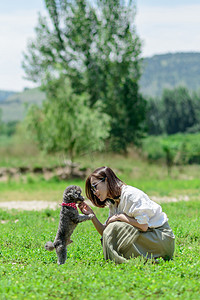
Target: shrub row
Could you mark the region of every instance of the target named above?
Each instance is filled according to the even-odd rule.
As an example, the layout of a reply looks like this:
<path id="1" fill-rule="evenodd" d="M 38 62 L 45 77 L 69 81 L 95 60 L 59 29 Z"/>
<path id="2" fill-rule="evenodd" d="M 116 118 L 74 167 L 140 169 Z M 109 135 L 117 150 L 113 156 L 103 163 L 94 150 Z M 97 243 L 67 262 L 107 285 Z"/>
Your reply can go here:
<path id="1" fill-rule="evenodd" d="M 150 161 L 166 160 L 171 160 L 171 163 L 179 165 L 186 164 L 200 164 L 200 132 L 195 134 L 179 134 L 164 136 L 150 136 L 144 139 L 142 147 L 143 148 L 143 152 L 145 156 Z"/>

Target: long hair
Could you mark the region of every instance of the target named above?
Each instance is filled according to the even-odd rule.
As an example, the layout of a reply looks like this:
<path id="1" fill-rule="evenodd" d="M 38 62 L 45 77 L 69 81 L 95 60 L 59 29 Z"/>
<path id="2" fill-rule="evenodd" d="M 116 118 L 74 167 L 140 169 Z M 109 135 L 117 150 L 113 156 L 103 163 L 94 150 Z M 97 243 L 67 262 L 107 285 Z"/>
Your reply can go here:
<path id="1" fill-rule="evenodd" d="M 106 206 L 106 202 L 110 199 L 105 199 L 104 201 L 100 201 L 98 197 L 94 195 L 93 191 L 91 189 L 91 177 L 94 177 L 99 180 L 105 179 L 107 178 L 108 189 L 108 193 L 111 197 L 113 199 L 118 198 L 121 194 L 121 186 L 124 184 L 109 167 L 104 166 L 104 167 L 97 168 L 94 172 L 90 174 L 86 180 L 85 189 L 86 195 L 88 199 L 90 199 L 93 204 L 98 207 L 102 208 Z"/>

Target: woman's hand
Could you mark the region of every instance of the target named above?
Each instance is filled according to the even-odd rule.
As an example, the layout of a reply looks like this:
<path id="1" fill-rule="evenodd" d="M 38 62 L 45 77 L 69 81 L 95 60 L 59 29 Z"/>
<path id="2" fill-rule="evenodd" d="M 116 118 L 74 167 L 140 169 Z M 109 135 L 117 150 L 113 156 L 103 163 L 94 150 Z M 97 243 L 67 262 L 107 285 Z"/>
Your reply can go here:
<path id="1" fill-rule="evenodd" d="M 93 214 L 95 215 L 93 211 L 89 205 L 88 205 L 84 202 L 83 202 L 78 205 L 78 206 L 82 213 L 86 215 Z"/>
<path id="2" fill-rule="evenodd" d="M 107 227 L 108 225 L 109 224 L 116 221 L 123 221 L 123 214 L 116 214 L 112 216 L 107 220 L 106 225 Z"/>
<path id="3" fill-rule="evenodd" d="M 116 214 L 109 218 L 106 223 L 106 226 L 111 223 L 117 221 L 125 222 L 145 232 L 148 228 L 148 224 L 140 224 L 136 221 L 134 217 L 130 217 L 125 214 L 126 213 L 122 213 L 120 214 Z"/>

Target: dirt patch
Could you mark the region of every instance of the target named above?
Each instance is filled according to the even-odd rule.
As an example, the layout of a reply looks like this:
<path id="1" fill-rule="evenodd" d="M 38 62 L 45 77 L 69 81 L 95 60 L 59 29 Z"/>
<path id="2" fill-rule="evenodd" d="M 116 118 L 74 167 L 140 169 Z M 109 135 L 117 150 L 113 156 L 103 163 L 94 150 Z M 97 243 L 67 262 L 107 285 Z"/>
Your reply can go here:
<path id="1" fill-rule="evenodd" d="M 33 201 L 14 201 L 4 202 L 0 202 L 0 208 L 9 209 L 27 210 L 41 210 L 49 208 L 50 209 L 54 209 L 54 210 L 59 207 L 59 204 L 57 202 L 43 201 L 39 201 L 35 200 Z"/>
<path id="2" fill-rule="evenodd" d="M 59 203 L 57 202 L 43 201 L 39 201 L 35 200 L 33 201 L 14 201 L 4 202 L 0 202 L 0 208 L 9 209 L 28 210 L 37 210 L 37 211 L 45 209 L 54 209 L 54 210 L 60 207 Z M 189 196 L 180 196 L 176 198 L 174 197 L 160 197 L 152 196 L 151 199 L 156 202 L 159 203 L 173 202 L 184 201 L 188 201 L 190 200 Z M 91 202 L 88 200 L 87 199 L 86 203 L 91 206 L 93 206 Z"/>
<path id="3" fill-rule="evenodd" d="M 186 195 L 182 196 L 181 195 L 177 197 L 170 197 L 164 196 L 162 197 L 152 196 L 151 199 L 152 200 L 158 203 L 174 202 L 184 201 L 188 201 L 190 200 L 189 196 Z"/>

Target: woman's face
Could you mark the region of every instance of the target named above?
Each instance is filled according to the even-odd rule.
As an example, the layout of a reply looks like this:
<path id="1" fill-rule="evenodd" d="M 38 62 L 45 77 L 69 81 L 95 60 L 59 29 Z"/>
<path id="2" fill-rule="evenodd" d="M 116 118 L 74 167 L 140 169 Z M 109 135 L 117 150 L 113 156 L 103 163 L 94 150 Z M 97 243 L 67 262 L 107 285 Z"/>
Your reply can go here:
<path id="1" fill-rule="evenodd" d="M 93 192 L 95 196 L 96 196 L 100 199 L 99 200 L 103 202 L 107 197 L 108 199 L 108 195 L 107 178 L 105 180 L 101 181 L 102 180 L 95 178 L 97 177 L 92 176 L 90 181 L 92 186 L 94 186 Z"/>

